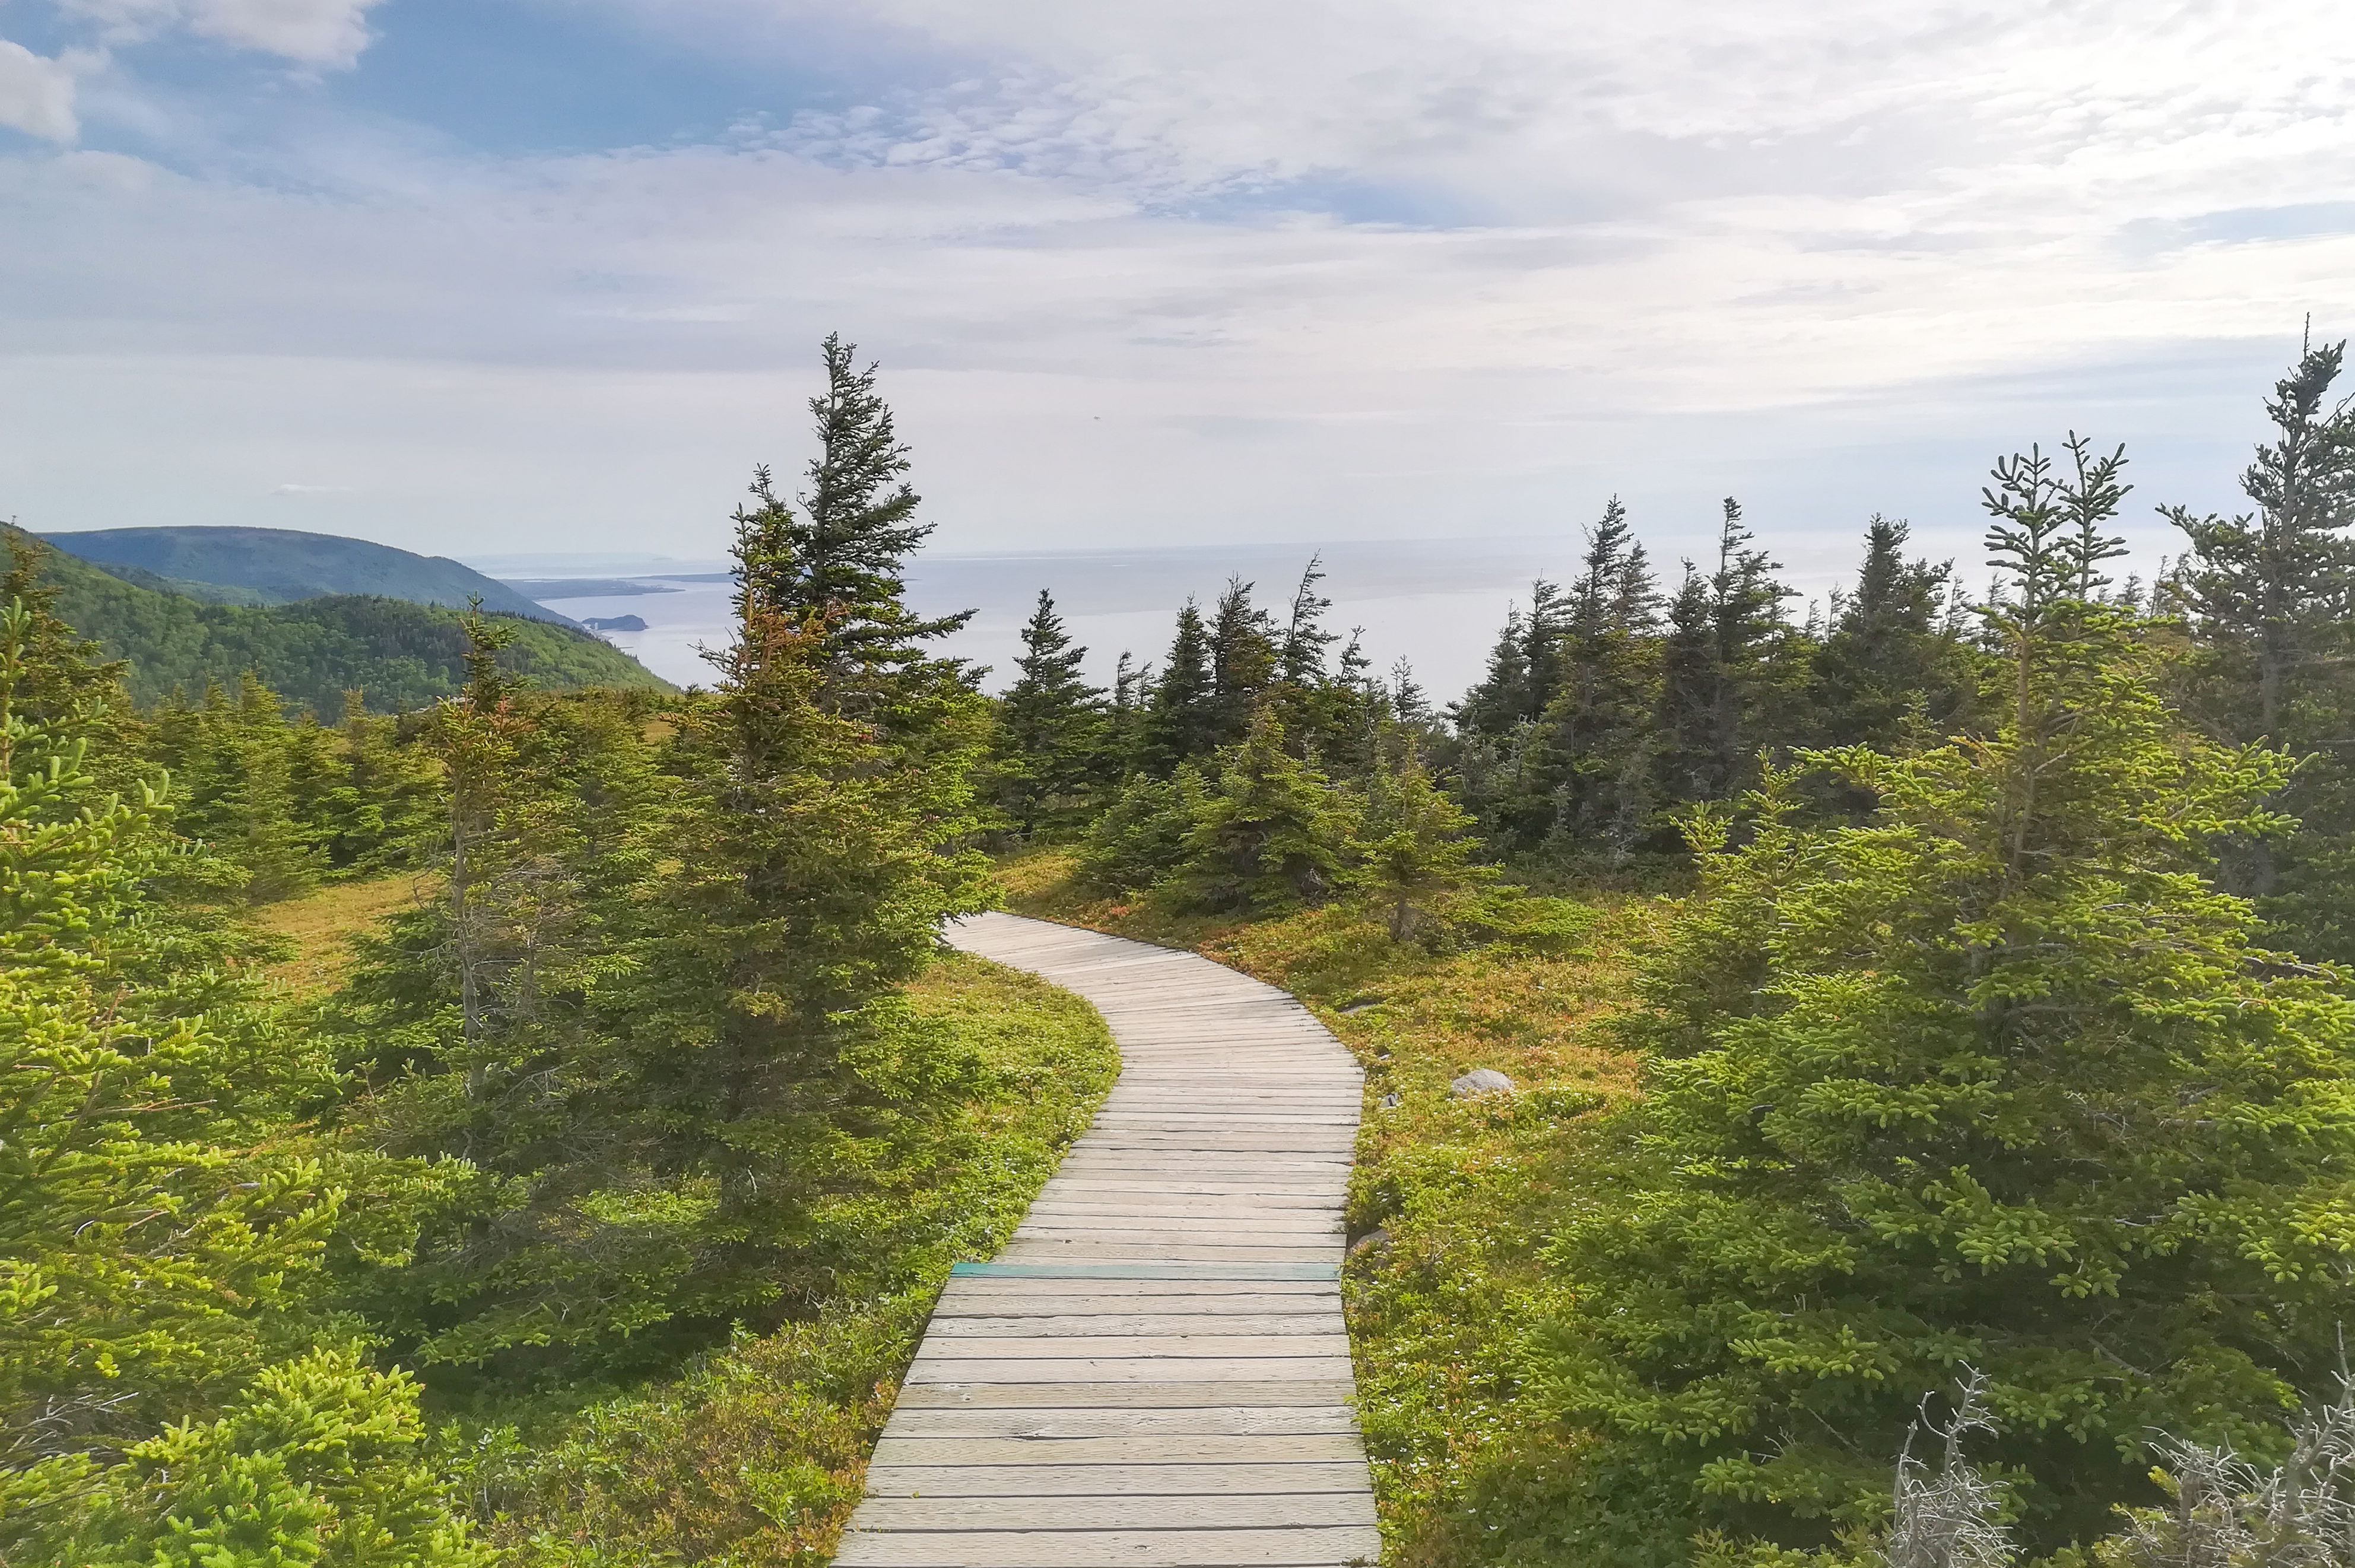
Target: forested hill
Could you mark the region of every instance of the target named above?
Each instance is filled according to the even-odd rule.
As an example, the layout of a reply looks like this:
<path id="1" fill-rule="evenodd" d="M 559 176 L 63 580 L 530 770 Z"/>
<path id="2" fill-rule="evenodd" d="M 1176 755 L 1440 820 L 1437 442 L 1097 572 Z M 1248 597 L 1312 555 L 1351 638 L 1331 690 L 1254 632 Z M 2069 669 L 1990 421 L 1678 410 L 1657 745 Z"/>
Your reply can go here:
<path id="1" fill-rule="evenodd" d="M 250 670 L 291 703 L 331 715 L 341 709 L 346 691 L 359 689 L 371 711 L 419 707 L 456 693 L 463 684 L 465 641 L 459 613 L 374 595 L 336 595 L 263 608 L 208 603 L 133 584 L 64 553 L 48 549 L 41 576 L 59 589 L 58 613 L 79 632 L 102 645 L 108 656 L 129 661 L 129 691 L 142 706 L 164 700 L 176 688 L 197 697 L 210 681 L 232 687 Z M 583 632 L 539 621 L 514 618 L 515 638 L 505 657 L 516 671 L 544 688 L 662 688 L 665 684 L 619 650 Z M 9 560 L 30 535 L 12 529 L 0 531 L 0 555 Z"/>
<path id="2" fill-rule="evenodd" d="M 293 530 L 262 528 L 162 526 L 45 535 L 51 546 L 134 582 L 208 602 L 272 606 L 326 596 L 372 595 L 456 610 L 479 597 L 484 610 L 571 625 L 575 624 L 495 580 L 446 558 L 428 557 L 366 540 Z"/>

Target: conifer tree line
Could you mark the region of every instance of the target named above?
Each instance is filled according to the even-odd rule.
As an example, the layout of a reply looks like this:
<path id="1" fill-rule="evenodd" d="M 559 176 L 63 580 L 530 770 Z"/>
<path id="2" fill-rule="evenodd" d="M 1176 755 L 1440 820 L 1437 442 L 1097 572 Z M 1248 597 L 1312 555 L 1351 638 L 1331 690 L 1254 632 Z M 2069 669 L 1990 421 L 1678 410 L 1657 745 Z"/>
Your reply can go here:
<path id="1" fill-rule="evenodd" d="M 1252 789 L 1291 795 L 1295 837 L 1323 848 L 1295 851 L 1295 892 L 1315 897 L 1353 857 L 1345 821 L 1385 759 L 1411 753 L 1470 817 L 1482 860 L 1532 876 L 1674 881 L 1689 871 L 1685 827 L 1695 809 L 1726 806 L 1757 786 L 1772 764 L 1807 751 L 1862 745 L 1900 755 L 1994 723 L 2008 676 L 1983 614 L 1955 563 L 1919 557 L 1905 522 L 1876 515 L 1865 526 L 1854 580 L 1806 613 L 1732 498 L 1724 503 L 1713 552 L 1663 574 L 1614 497 L 1591 527 L 1568 586 L 1540 579 L 1498 633 L 1482 678 L 1437 715 L 1402 667 L 1382 680 L 1356 635 L 1337 651 L 1313 560 L 1280 615 L 1254 601 L 1255 584 L 1234 579 L 1209 607 L 1188 602 L 1162 659 L 1138 667 L 1124 653 L 1111 691 L 1090 687 L 1050 592 L 1041 590 L 1012 683 L 999 701 L 990 799 L 1001 836 L 1087 835 L 1092 872 L 1108 886 L 1145 886 L 1188 863 L 1196 821 L 1241 761 Z M 2343 892 L 2355 868 L 2355 419 L 2334 394 L 2344 345 L 2308 345 L 2264 405 L 2270 432 L 2241 481 L 2250 510 L 2219 517 L 2161 506 L 2183 548 L 2150 581 L 2110 577 L 2122 549 L 2099 531 L 2132 494 L 2126 454 L 2077 436 L 2005 462 L 1983 499 L 2004 516 L 2060 518 L 2076 591 L 2142 615 L 2147 635 L 2169 647 L 2169 699 L 2207 738 L 2275 746 L 2297 760 L 2276 805 L 2298 826 L 2229 845 L 2221 874 L 2228 890 L 2254 898 L 2284 944 L 2313 957 L 2355 962 L 2355 910 Z M 1814 808 L 1854 814 L 1868 797 L 1819 781 Z M 1280 752 L 1303 783 L 1269 781 L 1266 759 Z"/>
<path id="2" fill-rule="evenodd" d="M 1403 662 L 1377 676 L 1356 632 L 1344 638 L 1327 626 L 1322 561 L 1311 557 L 1280 616 L 1254 601 L 1256 584 L 1232 577 L 1207 614 L 1191 600 L 1180 608 L 1166 657 L 1139 667 L 1123 654 L 1110 692 L 1091 687 L 1080 672 L 1086 651 L 1071 643 L 1049 590 L 1040 590 L 1012 682 L 997 701 L 986 794 L 998 839 L 1078 838 L 1083 876 L 1108 892 L 1164 887 L 1205 908 L 1270 912 L 1363 891 L 1384 903 L 1393 937 L 1438 939 L 1487 875 L 1472 863 L 1471 819 L 1438 784 L 1427 759 L 1444 741 L 1443 726 Z M 1499 892 L 1477 906 L 1495 914 Z"/>

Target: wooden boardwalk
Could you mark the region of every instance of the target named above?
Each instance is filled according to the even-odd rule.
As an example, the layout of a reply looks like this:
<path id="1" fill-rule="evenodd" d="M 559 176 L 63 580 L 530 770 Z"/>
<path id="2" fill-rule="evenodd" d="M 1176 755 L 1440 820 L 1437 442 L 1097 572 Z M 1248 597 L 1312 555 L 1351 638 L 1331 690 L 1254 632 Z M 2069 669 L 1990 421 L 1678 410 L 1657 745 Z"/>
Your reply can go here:
<path id="1" fill-rule="evenodd" d="M 958 923 L 949 937 L 960 948 L 1040 976 L 1093 1003 L 1110 1024 L 1124 1063 L 1113 1093 L 996 1262 L 958 1266 L 932 1321 L 868 1472 L 867 1491 L 836 1560 L 840 1568 L 1334 1568 L 1377 1558 L 1372 1495 L 1350 1400 L 1353 1381 L 1338 1295 L 1343 1201 L 1360 1110 L 1361 1072 L 1344 1048 L 1289 996 L 1198 956 L 1017 917 L 991 913 Z"/>

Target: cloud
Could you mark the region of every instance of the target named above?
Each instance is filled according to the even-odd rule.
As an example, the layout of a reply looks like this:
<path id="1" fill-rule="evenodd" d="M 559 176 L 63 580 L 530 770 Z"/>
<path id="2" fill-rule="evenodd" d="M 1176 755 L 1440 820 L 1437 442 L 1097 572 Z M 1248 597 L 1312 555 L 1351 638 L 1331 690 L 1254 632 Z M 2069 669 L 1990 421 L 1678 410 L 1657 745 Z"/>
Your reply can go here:
<path id="1" fill-rule="evenodd" d="M 349 69 L 370 42 L 366 13 L 382 0 L 193 0 L 188 25 L 199 35 L 314 66 Z"/>
<path id="2" fill-rule="evenodd" d="M 2138 443 L 2147 495 L 2226 506 L 2243 429 L 2309 307 L 2326 335 L 2355 325 L 2355 41 L 2316 0 L 2183 1 L 2158 26 L 2137 0 L 1893 6 L 1860 0 L 1564 8 L 1554 0 L 1296 0 L 999 1 L 584 0 L 659 37 L 745 68 L 710 96 L 733 130 L 565 155 L 496 153 L 392 117 L 390 89 L 340 118 L 331 91 L 272 123 L 267 94 L 218 110 L 237 156 L 190 157 L 192 111 L 141 166 L 0 158 L 0 197 L 18 217 L 0 252 L 13 361 L 0 367 L 0 421 L 36 458 L 0 472 L 53 520 L 129 514 L 165 491 L 208 520 L 233 521 L 291 471 L 351 477 L 337 525 L 435 548 L 710 548 L 751 461 L 794 464 L 814 339 L 837 325 L 880 357 L 946 541 L 968 545 L 1570 528 L 1616 487 L 1657 531 L 1737 490 L 1770 534 L 1821 526 L 1844 562 L 1856 518 L 1913 510 L 1927 548 L 1969 554 L 1977 467 L 1999 446 L 2076 425 Z M 367 43 L 365 5 L 246 2 L 240 39 L 291 59 L 346 64 Z M 228 0 L 80 0 L 92 25 L 189 32 L 229 26 Z M 554 57 L 517 92 L 621 92 Z M 799 95 L 747 105 L 734 95 L 774 61 Z M 2185 494 L 2195 456 L 2222 489 Z"/>
<path id="3" fill-rule="evenodd" d="M 104 42 L 119 46 L 144 42 L 181 28 L 202 37 L 314 67 L 348 69 L 372 41 L 366 14 L 384 0 L 60 0 L 60 10 L 95 26 Z"/>
<path id="4" fill-rule="evenodd" d="M 61 143 L 73 141 L 79 130 L 75 107 L 75 78 L 65 62 L 42 57 L 10 40 L 0 39 L 0 124 L 46 140 Z"/>
<path id="5" fill-rule="evenodd" d="M 346 495 L 351 493 L 350 486 L 312 485 L 293 483 L 282 483 L 273 487 L 270 493 L 274 496 L 290 497 L 307 497 Z"/>

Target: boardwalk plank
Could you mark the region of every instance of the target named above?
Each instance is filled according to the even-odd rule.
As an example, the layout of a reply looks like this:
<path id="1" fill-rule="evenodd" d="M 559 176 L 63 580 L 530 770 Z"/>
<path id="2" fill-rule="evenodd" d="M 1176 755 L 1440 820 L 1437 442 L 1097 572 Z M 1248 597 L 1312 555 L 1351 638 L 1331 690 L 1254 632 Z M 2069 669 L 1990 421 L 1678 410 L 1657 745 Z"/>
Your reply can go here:
<path id="1" fill-rule="evenodd" d="M 1103 1568 L 1111 1563 L 1142 1568 L 1335 1568 L 1354 1562 L 1371 1562 L 1380 1548 L 1376 1532 L 1370 1526 L 1256 1530 L 1124 1530 L 1029 1531 L 870 1532 L 853 1528 L 835 1560 L 837 1568 Z"/>

